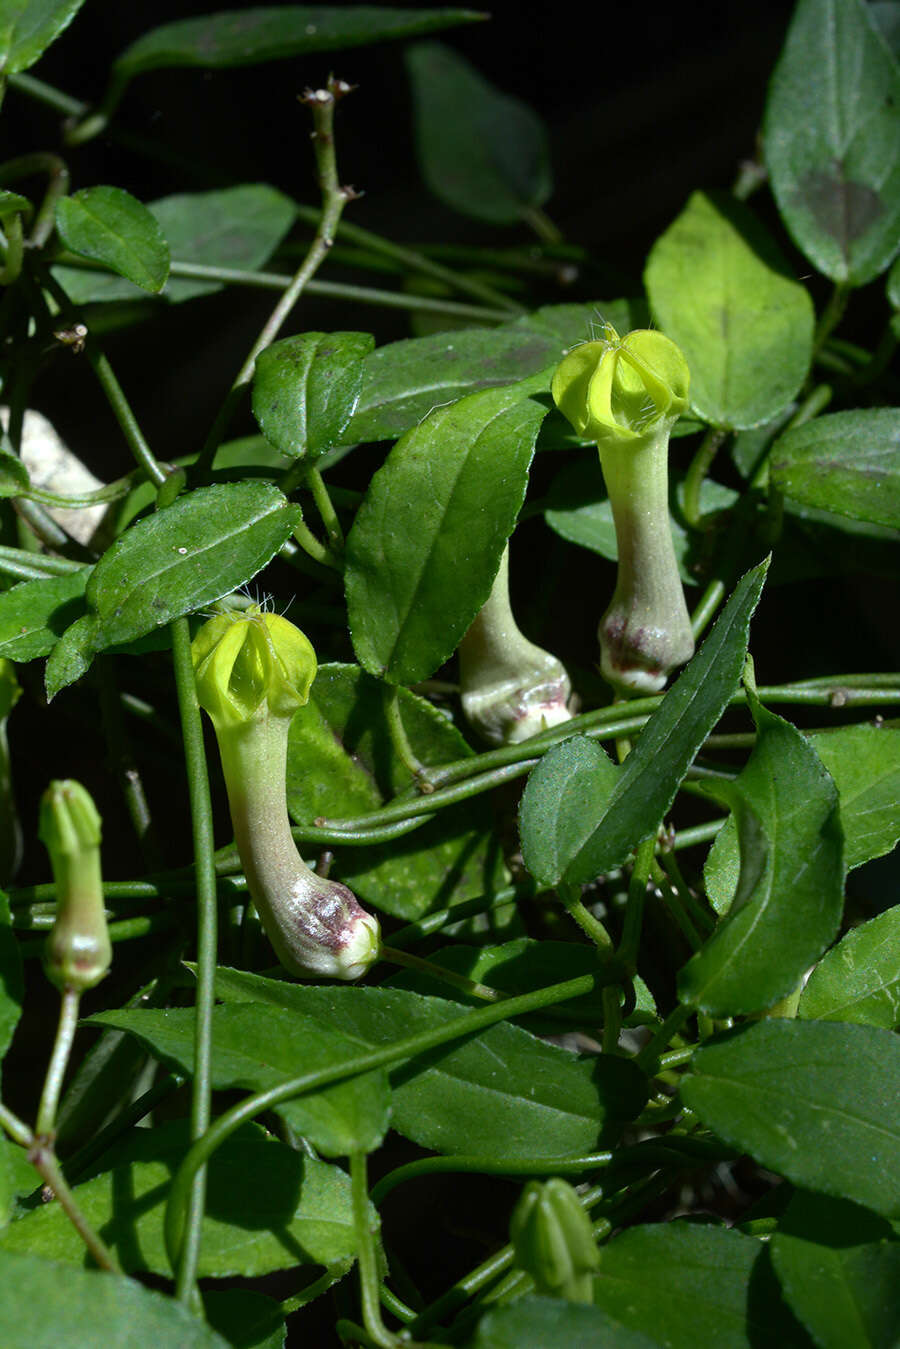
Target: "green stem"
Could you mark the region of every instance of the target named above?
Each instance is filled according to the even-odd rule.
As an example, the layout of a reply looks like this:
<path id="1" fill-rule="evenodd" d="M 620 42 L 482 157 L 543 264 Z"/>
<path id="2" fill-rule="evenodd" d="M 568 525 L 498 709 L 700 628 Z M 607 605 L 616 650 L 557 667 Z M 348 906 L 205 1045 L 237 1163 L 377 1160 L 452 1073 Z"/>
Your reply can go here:
<path id="1" fill-rule="evenodd" d="M 89 342 L 86 349 L 86 355 L 129 446 L 135 461 L 153 485 L 160 486 L 166 482 L 168 474 L 153 454 L 141 431 L 128 401 L 105 355 L 99 351 Z"/>
<path id="2" fill-rule="evenodd" d="M 36 152 L 15 158 L 0 166 L 0 185 L 5 186 L 11 182 L 33 175 L 47 174 L 48 182 L 44 197 L 36 215 L 30 235 L 30 246 L 36 249 L 44 245 L 55 227 L 56 206 L 60 198 L 66 195 L 69 189 L 70 175 L 65 161 L 58 155 L 47 152 Z"/>
<path id="3" fill-rule="evenodd" d="M 660 1055 L 693 1014 L 690 1007 L 678 1004 L 659 1026 L 651 1039 L 635 1059 L 637 1066 L 649 1075 L 656 1072 Z"/>
<path id="4" fill-rule="evenodd" d="M 416 970 L 484 1001 L 496 1002 L 506 998 L 507 994 L 449 970 L 433 962 L 393 947 L 381 944 L 378 957 L 400 966 Z"/>
<path id="5" fill-rule="evenodd" d="M 703 945 L 703 940 L 686 908 L 678 891 L 668 880 L 659 863 L 654 860 L 652 868 L 652 874 L 666 907 L 694 953 Z"/>
<path id="6" fill-rule="evenodd" d="M 29 1150 L 29 1158 L 41 1177 L 52 1191 L 99 1267 L 111 1273 L 121 1273 L 116 1259 L 93 1229 L 80 1208 L 71 1189 L 66 1181 L 52 1148 L 38 1142 Z"/>
<path id="7" fill-rule="evenodd" d="M 211 1110 L 211 1047 L 217 936 L 216 883 L 212 812 L 200 714 L 192 663 L 188 619 L 180 618 L 170 625 L 174 671 L 185 750 L 185 764 L 189 787 L 197 894 L 197 970 L 195 1038 L 191 1114 L 191 1135 L 194 1140 L 201 1140 L 209 1126 Z M 183 1304 L 193 1301 L 205 1200 L 205 1167 L 202 1163 L 194 1172 L 186 1198 L 187 1218 L 177 1251 L 176 1295 Z"/>
<path id="8" fill-rule="evenodd" d="M 536 206 L 530 206 L 523 209 L 522 218 L 534 231 L 538 238 L 545 243 L 557 244 L 563 242 L 564 236 L 557 226 L 541 208 Z"/>
<path id="9" fill-rule="evenodd" d="M 83 570 L 85 563 L 66 558 L 34 553 L 26 550 L 0 545 L 0 571 L 6 567 L 30 569 L 40 578 L 48 576 L 66 575 Z"/>
<path id="10" fill-rule="evenodd" d="M 367 1175 L 367 1161 L 365 1152 L 358 1151 L 350 1154 L 350 1167 L 352 1206 L 360 1284 L 362 1316 L 365 1327 L 374 1344 L 387 1349 L 395 1349 L 398 1342 L 397 1337 L 387 1330 L 382 1319 L 379 1292 L 379 1281 L 374 1229 L 370 1215 Z"/>
<path id="11" fill-rule="evenodd" d="M 0 285 L 11 285 L 17 280 L 21 272 L 24 253 L 24 235 L 21 217 L 18 213 L 7 218 L 5 225 L 6 248 L 3 266 L 0 269 Z"/>
<path id="12" fill-rule="evenodd" d="M 461 275 L 407 246 L 400 245 L 368 230 L 347 222 L 341 222 L 337 230 L 338 237 L 357 243 L 398 262 L 408 269 L 432 276 L 458 291 L 469 295 L 490 305 L 496 305 L 507 310 L 513 317 L 526 312 L 524 308 L 487 284 L 467 275 Z M 299 206 L 297 213 L 300 219 L 314 225 L 318 222 L 319 214 L 314 208 Z"/>
<path id="13" fill-rule="evenodd" d="M 614 945 L 605 927 L 584 905 L 581 898 L 581 886 L 560 882 L 556 888 L 560 900 L 568 913 L 603 955 L 610 955 L 614 949 Z"/>
<path id="14" fill-rule="evenodd" d="M 319 541 L 306 524 L 301 515 L 293 530 L 293 535 L 297 542 L 306 554 L 319 564 L 340 571 L 340 564 L 328 548 Z M 298 509 L 300 503 L 295 503 Z"/>
<path id="15" fill-rule="evenodd" d="M 816 326 L 813 344 L 813 361 L 819 356 L 826 340 L 843 317 L 850 295 L 850 287 L 844 283 L 836 283 Z"/>
<path id="16" fill-rule="evenodd" d="M 471 1155 L 441 1155 L 425 1157 L 398 1167 L 381 1178 L 371 1190 L 371 1202 L 378 1208 L 395 1188 L 409 1180 L 428 1175 L 448 1173 L 459 1174 L 468 1173 L 507 1176 L 545 1176 L 581 1174 L 585 1171 L 609 1166 L 617 1155 L 610 1151 L 601 1151 L 581 1156 L 555 1159 L 551 1157 L 501 1159 Z"/>
<path id="17" fill-rule="evenodd" d="M 36 1124 L 35 1133 L 39 1139 L 52 1139 L 55 1132 L 57 1113 L 64 1075 L 68 1064 L 78 1020 L 80 992 L 68 987 L 61 994 L 60 1012 L 56 1036 L 44 1083 Z"/>
<path id="18" fill-rule="evenodd" d="M 685 478 L 683 492 L 683 514 L 688 524 L 695 529 L 701 529 L 703 516 L 700 499 L 703 483 L 719 449 L 728 432 L 718 427 L 710 427 L 705 434 L 692 460 Z"/>
<path id="19" fill-rule="evenodd" d="M 622 972 L 614 965 L 589 974 L 555 984 L 455 1017 L 449 1022 L 320 1070 L 303 1074 L 245 1098 L 219 1116 L 203 1136 L 192 1145 L 174 1178 L 170 1189 L 165 1221 L 165 1240 L 173 1267 L 182 1244 L 182 1222 L 195 1174 L 236 1129 L 259 1114 L 280 1104 L 374 1069 L 396 1064 L 426 1053 L 439 1046 L 476 1033 L 498 1022 L 581 996 L 620 978 Z"/>
<path id="20" fill-rule="evenodd" d="M 338 179 L 333 132 L 335 101 L 345 91 L 341 83 L 329 77 L 327 90 L 312 91 L 303 100 L 311 109 L 314 124 L 313 141 L 318 179 L 323 206 L 316 235 L 302 264 L 283 292 L 244 361 L 216 418 L 196 463 L 197 472 L 207 473 L 244 390 L 252 378 L 257 357 L 274 341 L 307 285 L 328 254 L 344 207 L 355 195 L 352 189 L 341 186 Z"/>
<path id="21" fill-rule="evenodd" d="M 617 956 L 632 976 L 636 972 L 646 894 L 654 855 L 658 840 L 652 835 L 640 843 L 636 849 L 634 865 L 630 879 L 621 940 Z"/>
<path id="22" fill-rule="evenodd" d="M 307 478 L 314 500 L 332 549 L 335 554 L 341 554 L 344 546 L 344 536 L 338 517 L 322 475 L 317 467 L 313 466 L 308 469 Z"/>
<path id="23" fill-rule="evenodd" d="M 163 864 L 157 835 L 141 777 L 125 725 L 117 683 L 111 662 L 101 657 L 96 666 L 100 691 L 101 717 L 107 746 L 109 763 L 118 779 L 146 866 L 152 871 L 161 870 Z"/>
<path id="24" fill-rule="evenodd" d="M 504 910 L 508 907 L 514 907 L 519 899 L 533 894 L 533 886 L 511 886 L 489 895 L 485 895 L 436 911 L 417 921 L 406 925 L 391 935 L 392 947 L 396 949 L 423 940 L 437 932 L 447 925 L 481 913 Z"/>
<path id="25" fill-rule="evenodd" d="M 25 1123 L 21 1120 L 7 1107 L 0 1103 L 0 1128 L 4 1129 L 10 1138 L 15 1142 L 24 1147 L 30 1147 L 34 1140 L 32 1132 Z"/>
<path id="26" fill-rule="evenodd" d="M 384 684 L 385 714 L 393 749 L 403 766 L 407 770 L 421 792 L 427 794 L 433 791 L 430 775 L 426 767 L 418 758 L 413 749 L 404 725 L 397 686 Z"/>
<path id="27" fill-rule="evenodd" d="M 66 1161 L 66 1170 L 70 1178 L 74 1179 L 87 1172 L 95 1160 L 103 1155 L 117 1138 L 140 1122 L 157 1106 L 185 1082 L 186 1076 L 179 1073 L 166 1073 L 164 1077 L 124 1109 Z"/>

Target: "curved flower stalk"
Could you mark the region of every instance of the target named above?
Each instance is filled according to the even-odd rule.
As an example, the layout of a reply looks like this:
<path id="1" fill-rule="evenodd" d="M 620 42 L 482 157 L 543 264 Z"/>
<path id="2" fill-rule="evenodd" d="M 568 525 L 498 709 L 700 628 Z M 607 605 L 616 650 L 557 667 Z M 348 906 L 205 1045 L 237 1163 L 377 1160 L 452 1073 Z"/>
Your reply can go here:
<path id="1" fill-rule="evenodd" d="M 47 976 L 61 991 L 79 994 L 99 983 L 107 973 L 113 957 L 105 914 L 100 858 L 101 820 L 91 796 L 81 784 L 74 780 L 52 781 L 41 800 L 38 834 L 48 851 L 55 881 L 57 910 L 55 922 L 44 945 L 44 965 Z"/>
<path id="2" fill-rule="evenodd" d="M 495 745 L 517 743 L 570 718 L 567 702 L 571 691 L 569 678 L 561 662 L 554 656 L 527 640 L 517 627 L 510 605 L 508 580 L 509 550 L 506 546 L 490 595 L 459 645 L 461 700 L 467 722 L 486 740 Z"/>
<path id="3" fill-rule="evenodd" d="M 662 689 L 671 670 L 689 660 L 695 647 L 672 541 L 668 503 L 667 451 L 671 427 L 688 406 L 689 371 L 684 356 L 674 342 L 655 330 L 636 330 L 622 338 L 607 324 L 604 338 L 578 346 L 564 358 L 553 376 L 552 391 L 556 404 L 580 435 L 596 440 L 614 519 L 618 549 L 618 575 L 612 602 L 600 621 L 601 668 L 606 678 L 622 691 L 644 694 Z"/>
<path id="4" fill-rule="evenodd" d="M 215 616 L 202 627 L 191 644 L 199 702 L 211 718 L 217 736 L 236 842 L 250 891 L 264 927 L 281 964 L 292 974 L 356 980 L 377 958 L 379 947 L 378 921 L 363 910 L 349 888 L 316 875 L 301 859 L 292 837 L 285 793 L 288 732 L 293 713 L 307 702 L 317 663 L 314 651 L 306 636 L 286 619 L 254 607 L 242 613 L 231 612 Z"/>

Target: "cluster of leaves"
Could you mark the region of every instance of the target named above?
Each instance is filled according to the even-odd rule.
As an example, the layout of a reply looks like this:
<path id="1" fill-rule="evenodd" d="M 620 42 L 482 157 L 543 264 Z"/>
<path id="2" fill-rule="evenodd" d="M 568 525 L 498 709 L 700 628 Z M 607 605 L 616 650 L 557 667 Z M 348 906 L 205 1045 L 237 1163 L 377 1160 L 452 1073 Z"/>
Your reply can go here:
<path id="1" fill-rule="evenodd" d="M 63 160 L 34 154 L 0 167 L 0 184 L 49 180 L 43 201 L 2 188 L 5 428 L 0 489 L 17 512 L 19 546 L 0 547 L 0 657 L 26 667 L 44 657 L 46 698 L 99 697 L 140 838 L 147 844 L 147 811 L 112 670 L 143 693 L 126 699 L 191 788 L 195 851 L 105 887 L 113 938 L 147 951 L 140 977 L 88 1021 L 101 1032 L 63 1096 L 56 1147 L 82 1216 L 113 1252 L 124 1274 L 96 1272 L 62 1203 L 41 1203 L 27 1151 L 0 1133 L 0 1337 L 5 1345 L 161 1342 L 247 1349 L 319 1333 L 318 1343 L 465 1342 L 478 1349 L 599 1343 L 624 1349 L 758 1344 L 887 1349 L 900 1343 L 900 1129 L 900 908 L 847 900 L 847 873 L 891 852 L 900 834 L 900 728 L 864 710 L 900 700 L 900 677 L 832 669 L 792 685 L 757 686 L 747 660 L 751 620 L 767 585 L 896 574 L 900 499 L 900 414 L 890 362 L 900 331 L 899 4 L 800 0 L 771 84 L 763 126 L 764 163 L 746 169 L 732 194 L 697 192 L 648 253 L 644 295 L 524 308 L 507 290 L 521 252 L 468 272 L 337 221 L 346 198 L 321 157 L 322 222 L 295 279 L 263 270 L 307 212 L 272 187 L 245 184 L 143 204 L 115 185 L 69 191 Z M 595 456 L 550 407 L 553 368 L 601 315 L 621 332 L 653 322 L 682 347 L 692 371 L 692 408 L 675 435 L 698 438 L 672 488 L 672 526 L 684 583 L 702 587 L 694 627 L 709 634 L 666 695 L 615 705 L 555 630 L 586 711 L 524 744 L 481 753 L 461 727 L 447 663 L 485 600 L 518 520 L 541 515 L 546 555 L 616 557 L 616 539 Z M 286 794 L 296 833 L 381 917 L 398 974 L 381 961 L 360 988 L 290 982 L 274 971 L 231 846 L 214 854 L 204 807 L 207 780 L 184 640 L 188 624 L 253 581 L 290 598 L 322 661 L 310 701 L 292 723 Z M 369 331 L 279 333 L 291 304 L 265 329 L 204 446 L 178 465 L 161 463 L 146 443 L 95 334 L 236 283 L 274 287 L 297 300 L 336 229 L 362 266 L 385 262 L 436 287 L 434 299 L 396 292 L 433 332 L 381 345 Z M 81 0 L 8 0 L 0 9 L 0 55 L 10 97 L 38 97 L 76 116 L 66 135 L 72 151 L 111 122 L 128 82 L 148 69 L 229 67 L 422 35 L 477 17 L 461 10 L 284 7 L 191 18 L 146 33 L 116 60 L 106 96 L 90 111 L 24 73 L 77 13 Z M 408 57 L 423 178 L 448 206 L 496 225 L 535 224 L 549 265 L 562 258 L 542 208 L 552 190 L 545 132 L 537 118 L 440 43 L 415 41 Z M 23 459 L 23 431 L 36 371 L 84 342 L 85 380 L 95 374 L 123 430 L 123 478 L 77 497 L 52 490 Z M 522 1176 L 570 1176 L 602 1242 L 591 1307 L 535 1296 L 503 1234 Z M 402 1181 L 470 1172 L 469 1219 L 494 1251 L 476 1270 L 449 1269 L 433 1197 L 413 1242 L 385 1200 Z M 53 915 L 52 890 L 21 885 L 0 898 L 0 1051 L 7 1051 L 21 1016 L 23 966 Z M 863 286 L 885 329 L 874 351 L 834 335 Z M 746 199 L 770 183 L 790 259 Z M 104 521 L 85 535 L 61 527 L 54 512 L 102 506 Z M 834 287 L 820 314 L 796 273 L 810 265 Z M 780 702 L 823 711 L 803 732 L 770 708 Z M 244 396 L 259 432 L 225 440 Z M 508 1199 L 496 1201 L 485 1175 L 508 1177 Z M 176 687 L 186 750 L 169 722 Z M 504 787 L 528 776 L 521 802 Z"/>

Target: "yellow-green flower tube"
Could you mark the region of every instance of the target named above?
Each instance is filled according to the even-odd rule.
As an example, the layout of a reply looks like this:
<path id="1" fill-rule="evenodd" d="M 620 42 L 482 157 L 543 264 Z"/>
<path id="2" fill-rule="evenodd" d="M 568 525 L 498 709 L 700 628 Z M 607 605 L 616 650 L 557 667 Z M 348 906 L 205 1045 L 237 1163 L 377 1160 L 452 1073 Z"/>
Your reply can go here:
<path id="1" fill-rule="evenodd" d="M 217 736 L 237 847 L 251 894 L 264 927 L 281 964 L 291 973 L 352 980 L 361 976 L 377 957 L 380 937 L 377 920 L 364 911 L 346 885 L 317 876 L 301 859 L 292 838 L 285 793 L 288 732 L 294 712 L 306 703 L 317 666 L 314 650 L 305 635 L 287 620 L 254 607 L 245 612 L 220 614 L 207 622 L 193 640 L 192 654 L 199 701 L 211 718 Z"/>
<path id="2" fill-rule="evenodd" d="M 643 694 L 660 691 L 671 671 L 691 658 L 694 642 L 673 546 L 669 519 L 667 458 L 669 435 L 676 420 L 688 407 L 689 372 L 685 358 L 674 342 L 655 330 L 636 330 L 622 338 L 607 324 L 604 338 L 578 346 L 562 360 L 553 377 L 552 392 L 556 404 L 580 435 L 596 441 L 614 520 L 618 547 L 618 574 L 613 598 L 600 623 L 601 667 L 606 678 L 621 691 Z"/>

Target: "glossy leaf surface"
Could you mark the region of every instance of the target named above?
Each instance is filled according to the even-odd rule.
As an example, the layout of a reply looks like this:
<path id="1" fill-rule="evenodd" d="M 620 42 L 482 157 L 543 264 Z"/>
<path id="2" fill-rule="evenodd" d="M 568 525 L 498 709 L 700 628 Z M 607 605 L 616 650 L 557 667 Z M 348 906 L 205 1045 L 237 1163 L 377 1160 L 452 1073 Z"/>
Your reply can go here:
<path id="1" fill-rule="evenodd" d="M 573 736 L 548 752 L 529 776 L 519 809 L 519 830 L 523 859 L 530 873 L 541 886 L 554 887 L 564 876 L 583 843 L 585 821 L 604 817 L 620 780 L 620 773 L 601 746 L 585 737 Z"/>
<path id="2" fill-rule="evenodd" d="M 287 794 L 289 811 L 297 824 L 311 824 L 318 818 L 342 819 L 368 813 L 412 785 L 412 777 L 397 755 L 386 720 L 384 687 L 356 666 L 321 665 L 308 702 L 292 719 L 288 751 Z M 414 832 L 385 845 L 337 847 L 331 874 L 383 911 L 410 921 L 434 909 L 489 893 L 501 882 L 502 860 L 487 831 L 482 809 L 475 801 L 442 810 Z M 472 751 L 459 732 L 431 703 L 401 688 L 398 703 L 407 736 L 419 761 L 428 766 L 471 757 Z"/>
<path id="3" fill-rule="evenodd" d="M 526 210 L 544 204 L 552 189 L 548 136 L 540 119 L 528 105 L 496 88 L 457 52 L 438 42 L 414 44 L 406 55 L 413 93 L 415 134 L 420 168 L 429 189 L 454 210 L 498 225 L 518 221 Z"/>
<path id="4" fill-rule="evenodd" d="M 162 290 L 168 276 L 170 260 L 169 246 L 155 217 L 147 207 L 121 188 L 101 186 L 85 189 L 59 201 L 56 218 L 58 231 L 65 245 L 73 252 L 101 263 L 143 290 L 156 293 Z"/>
<path id="5" fill-rule="evenodd" d="M 261 353 L 256 362 L 252 396 L 253 413 L 266 437 L 282 454 L 294 458 L 316 458 L 338 443 L 352 416 L 358 401 L 362 379 L 362 361 L 373 349 L 374 339 L 370 334 L 359 332 L 336 332 L 332 333 L 304 333 L 278 341 Z"/>
<path id="6" fill-rule="evenodd" d="M 248 1004 L 214 1008 L 212 1019 L 211 1079 L 215 1089 L 239 1087 L 251 1093 L 266 1090 L 285 1080 L 355 1055 L 356 1045 L 309 1017 L 279 1009 Z M 324 1156 L 339 1157 L 356 1150 L 369 1151 L 381 1143 L 389 1117 L 389 1093 L 384 1073 L 376 1072 L 341 1083 L 315 1095 L 299 1097 L 278 1107 L 278 1112 Z M 140 1038 L 156 1056 L 188 1075 L 192 1074 L 194 1049 L 194 1015 L 190 1009 L 126 1009 L 97 1015 L 94 1022 L 126 1030 Z"/>
<path id="7" fill-rule="evenodd" d="M 657 1342 L 616 1322 L 599 1308 L 547 1297 L 527 1296 L 512 1304 L 491 1309 L 481 1320 L 468 1349 L 571 1349 L 575 1346 L 603 1345 L 603 1349 L 657 1349 Z"/>
<path id="8" fill-rule="evenodd" d="M 86 567 L 71 574 L 21 582 L 0 595 L 0 656 L 19 662 L 25 662 L 48 653 L 65 630 L 82 614 L 84 609 L 83 596 L 90 574 L 90 568 Z"/>
<path id="9" fill-rule="evenodd" d="M 803 1018 L 860 1023 L 892 1030 L 900 1025 L 900 906 L 894 906 L 847 933 L 839 943 L 826 954 L 813 971 L 801 997 L 798 1015 Z"/>
<path id="10" fill-rule="evenodd" d="M 401 439 L 372 479 L 347 540 L 346 592 L 351 633 L 358 660 L 368 672 L 400 685 L 427 679 L 451 654 L 486 599 L 523 500 L 536 436 L 547 408 L 528 397 L 539 378 L 519 385 L 477 393 L 433 412 Z"/>
<path id="11" fill-rule="evenodd" d="M 731 428 L 753 427 L 770 419 L 790 403 L 806 377 L 812 354 L 814 311 L 809 294 L 793 277 L 793 271 L 751 213 L 730 198 L 694 193 L 682 213 L 654 245 L 649 257 L 645 277 L 651 308 L 663 331 L 680 346 L 689 364 L 691 406 L 704 421 Z"/>
<path id="12" fill-rule="evenodd" d="M 773 1019 L 754 1024 L 699 1049 L 693 1056 L 690 1074 L 682 1079 L 681 1094 L 686 1105 L 721 1138 L 747 1152 L 758 1162 L 803 1187 L 855 1201 L 887 1217 L 900 1217 L 900 1130 L 895 1105 L 900 1089 L 900 1044 L 892 1033 L 867 1026 Z"/>
<path id="13" fill-rule="evenodd" d="M 572 1155 L 595 1146 L 599 1135 L 640 1111 L 647 1091 L 641 1073 L 623 1060 L 605 1055 L 591 1061 L 579 1060 L 509 1024 L 502 1023 L 390 1070 L 394 1110 L 391 1126 L 419 1145 L 444 1153 L 463 1152 L 503 1157 Z M 252 974 L 219 969 L 216 982 L 217 995 L 228 1001 L 264 1001 L 313 1017 L 358 1043 L 361 1051 L 441 1026 L 466 1013 L 458 1004 L 391 988 L 318 988 L 269 980 Z"/>
<path id="14" fill-rule="evenodd" d="M 795 242 L 817 269 L 834 281 L 859 286 L 875 277 L 892 260 L 900 231 L 900 70 L 861 0 L 799 0 L 770 86 L 763 131 L 765 157 L 773 190 L 781 215 Z"/>
<path id="15" fill-rule="evenodd" d="M 900 530 L 900 411 L 888 408 L 866 409 L 828 414 L 784 433 L 776 442 L 771 453 L 771 480 L 781 493 L 797 505 Z"/>
<path id="16" fill-rule="evenodd" d="M 794 990 L 809 967 L 836 936 L 843 904 L 843 839 L 839 821 L 837 788 L 808 742 L 792 724 L 764 709 L 751 694 L 750 703 L 757 729 L 756 745 L 745 768 L 726 793 L 734 805 L 741 842 L 741 869 L 736 894 L 717 930 L 679 974 L 679 998 L 720 1018 L 763 1009 Z"/>
<path id="17" fill-rule="evenodd" d="M 110 1349 L 132 1349 L 137 1344 L 179 1345 L 179 1349 L 228 1349 L 228 1342 L 176 1301 L 126 1278 L 100 1271 L 76 1268 L 69 1264 L 51 1264 L 35 1256 L 0 1249 L 0 1340 L 6 1349 L 36 1349 L 52 1345 L 54 1349 L 83 1349 L 91 1343 Z"/>
<path id="18" fill-rule="evenodd" d="M 348 1177 L 340 1168 L 305 1156 L 253 1129 L 232 1136 L 215 1152 L 208 1171 L 209 1192 L 198 1273 L 200 1277 L 255 1276 L 303 1264 L 330 1264 L 355 1254 Z M 126 1272 L 145 1270 L 166 1276 L 170 1273 L 163 1237 L 163 1215 L 169 1183 L 188 1146 L 186 1130 L 181 1122 L 135 1132 L 103 1160 L 113 1168 L 75 1187 L 76 1198 L 86 1217 L 115 1251 Z M 37 1254 L 74 1265 L 83 1263 L 85 1245 L 58 1204 L 36 1208 L 2 1232 L 0 1248 Z"/>

